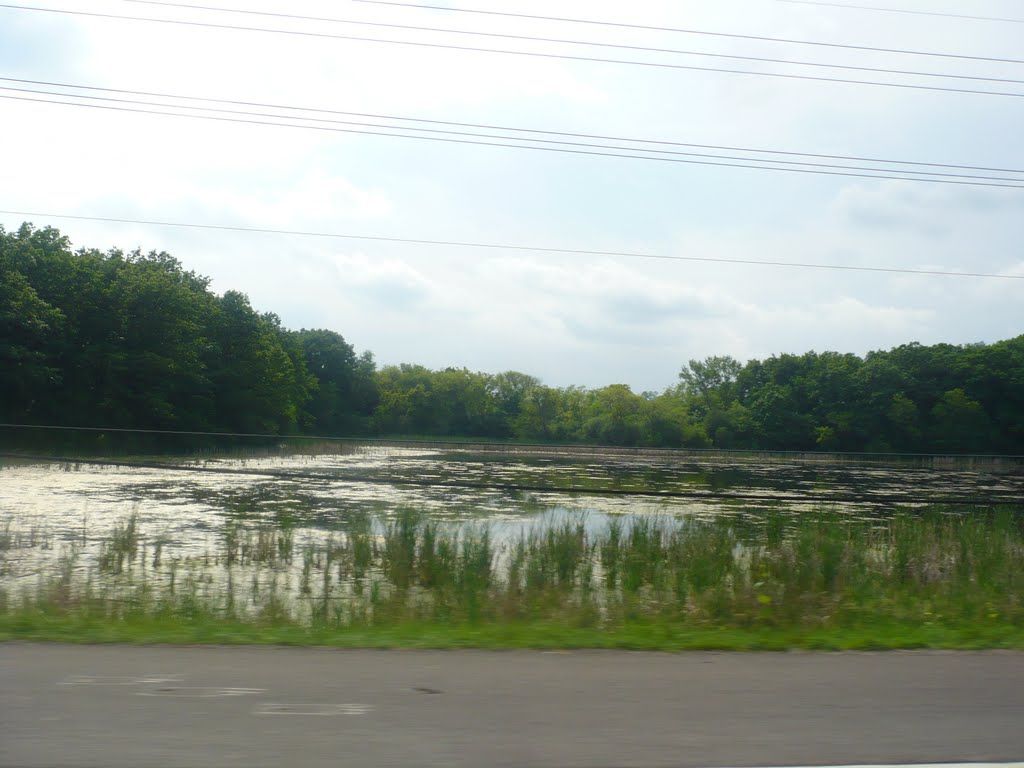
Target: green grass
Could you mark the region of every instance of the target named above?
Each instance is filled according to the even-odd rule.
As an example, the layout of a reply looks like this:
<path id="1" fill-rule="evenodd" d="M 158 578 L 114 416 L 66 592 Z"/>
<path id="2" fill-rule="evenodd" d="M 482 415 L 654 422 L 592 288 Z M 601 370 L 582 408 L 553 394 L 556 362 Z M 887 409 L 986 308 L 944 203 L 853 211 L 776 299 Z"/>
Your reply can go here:
<path id="1" fill-rule="evenodd" d="M 881 622 L 860 628 L 774 629 L 698 628 L 669 623 L 639 623 L 604 629 L 571 627 L 559 622 L 527 622 L 504 624 L 442 624 L 425 622 L 341 629 L 313 628 L 296 624 L 265 625 L 212 619 L 200 622 L 184 622 L 179 619 L 144 616 L 112 622 L 79 616 L 30 613 L 0 616 L 0 641 L 60 642 L 65 643 L 279 645 L 350 648 L 489 649 L 533 649 L 537 650 L 602 649 L 653 651 L 720 650 L 724 651 L 847 650 L 951 649 L 1024 649 L 1024 628 L 1004 626 L 934 626 Z"/>
<path id="2" fill-rule="evenodd" d="M 296 545 L 288 529 L 225 527 L 222 550 L 197 562 L 181 562 L 165 551 L 158 557 L 137 556 L 145 537 L 135 516 L 115 526 L 92 569 L 77 564 L 78 550 L 62 553 L 50 574 L 17 589 L 0 587 L 0 639 L 89 642 L 264 643 L 353 647 L 620 648 L 653 650 L 726 649 L 1024 648 L 1024 523 L 1010 511 L 976 509 L 966 513 L 935 510 L 868 522 L 825 512 L 790 516 L 769 511 L 745 523 L 732 519 L 700 521 L 647 517 L 617 520 L 596 531 L 583 518 L 543 519 L 513 540 L 496 542 L 486 525 L 444 525 L 410 509 L 388 519 L 350 518 L 345 531 L 324 542 Z"/>

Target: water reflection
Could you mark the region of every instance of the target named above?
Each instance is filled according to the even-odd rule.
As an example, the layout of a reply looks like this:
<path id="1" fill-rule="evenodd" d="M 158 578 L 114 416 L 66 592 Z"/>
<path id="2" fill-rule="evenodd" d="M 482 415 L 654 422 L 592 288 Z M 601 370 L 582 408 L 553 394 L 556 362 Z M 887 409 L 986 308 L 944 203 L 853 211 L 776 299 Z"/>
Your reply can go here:
<path id="1" fill-rule="evenodd" d="M 858 517 L 884 515 L 899 506 L 921 505 L 935 499 L 1016 498 L 1024 497 L 1024 477 L 1009 475 L 857 467 L 738 463 L 686 459 L 564 455 L 490 454 L 451 450 L 396 449 L 371 446 L 336 454 L 207 459 L 187 466 L 271 474 L 225 474 L 174 471 L 160 468 L 10 462 L 0 466 L 0 538 L 6 528 L 8 545 L 3 548 L 4 578 L 27 578 L 39 572 L 41 559 L 60 544 L 76 546 L 81 568 L 95 562 L 115 523 L 135 515 L 151 553 L 157 546 L 161 557 L 209 558 L 233 531 L 287 530 L 298 542 L 320 541 L 345 532 L 352 521 L 367 518 L 387 521 L 400 508 L 414 508 L 439 521 L 487 523 L 497 541 L 514 539 L 533 519 L 578 515 L 597 531 L 612 517 L 624 515 L 659 515 L 702 518 L 726 515 L 755 518 L 769 508 L 793 514 L 824 507 Z M 713 498 L 648 498 L 625 495 L 601 496 L 600 491 L 653 491 L 665 492 L 743 492 L 765 497 L 760 501 Z M 592 493 L 430 486 L 448 481 L 484 486 L 524 486 L 587 491 Z M 852 496 L 880 500 L 876 503 L 851 503 L 840 500 Z M 771 501 L 777 495 L 811 497 L 803 501 Z"/>

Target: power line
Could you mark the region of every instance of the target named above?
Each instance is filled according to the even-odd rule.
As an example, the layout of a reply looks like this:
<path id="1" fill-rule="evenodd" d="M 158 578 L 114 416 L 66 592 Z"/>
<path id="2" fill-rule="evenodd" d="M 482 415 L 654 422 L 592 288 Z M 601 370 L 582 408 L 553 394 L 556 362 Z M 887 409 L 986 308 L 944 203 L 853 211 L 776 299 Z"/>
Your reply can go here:
<path id="1" fill-rule="evenodd" d="M 732 501 L 795 502 L 897 504 L 923 503 L 946 506 L 1024 506 L 1024 500 L 1015 496 L 997 496 L 986 498 L 963 496 L 954 497 L 912 498 L 896 494 L 852 494 L 840 495 L 774 494 L 713 491 L 667 491 L 613 488 L 596 488 L 505 483 L 480 483 L 471 481 L 366 476 L 341 476 L 315 472 L 270 470 L 173 464 L 162 462 L 118 461 L 110 459 L 92 459 L 50 456 L 12 452 L 0 452 L 0 458 L 47 463 L 169 471 L 191 473 L 272 478 L 282 480 L 296 480 L 432 488 L 510 492 L 552 493 L 572 495 L 677 499 Z"/>
<path id="2" fill-rule="evenodd" d="M 593 451 L 605 454 L 625 454 L 634 455 L 638 453 L 672 455 L 681 454 L 747 454 L 784 456 L 793 462 L 806 455 L 818 455 L 869 458 L 951 458 L 1024 460 L 1024 454 L 940 454 L 905 452 L 830 451 L 819 454 L 803 450 L 770 450 L 697 447 L 681 448 L 616 446 L 573 443 L 547 443 L 507 442 L 464 439 L 452 441 L 448 439 L 320 436 L 295 434 L 222 432 L 212 431 L 178 430 L 8 423 L 0 423 L 0 429 L 38 430 L 105 433 L 122 433 L 183 436 L 202 436 L 353 443 L 381 445 L 385 447 L 430 446 L 443 445 L 450 448 L 470 447 L 482 451 L 490 449 L 567 452 Z"/>
<path id="3" fill-rule="evenodd" d="M 664 156 L 671 151 L 564 142 L 503 136 L 493 136 L 505 141 L 487 141 L 476 139 L 400 133 L 280 121 L 280 119 L 315 120 L 317 118 L 292 118 L 288 116 L 271 115 L 279 120 L 260 120 L 244 117 L 229 117 L 222 114 L 196 114 L 104 104 L 75 102 L 0 94 L 0 99 L 144 114 L 234 123 L 408 139 L 480 146 L 487 146 L 600 157 L 608 157 L 753 170 L 763 170 L 818 175 L 934 183 L 994 188 L 1021 189 L 1023 180 L 960 174 L 945 174 L 894 168 L 862 168 L 863 172 L 800 167 L 781 167 L 767 163 L 796 163 L 774 159 L 746 158 L 762 164 L 737 163 Z M 640 155 L 623 152 L 604 152 L 593 149 L 574 149 L 563 146 L 544 146 L 523 143 L 513 144 L 508 141 L 529 141 L 594 147 L 614 150 L 621 149 L 661 154 Z M 97 98 L 72 94 L 61 94 L 0 86 L 0 90 L 27 91 L 34 93 L 83 99 Z M 183 105 L 162 105 L 170 108 L 200 110 L 206 108 Z M 226 110 L 213 110 L 222 113 L 243 115 L 260 114 Z M 411 130 L 400 126 L 384 126 L 393 130 Z M 956 176 L 961 178 L 935 178 L 938 176 Z M 896 176 L 891 173 L 920 174 Z M 486 138 L 486 134 L 469 134 Z M 111 101 L 130 101 L 126 100 L 107 99 Z M 320 122 L 346 122 L 324 120 Z M 850 167 L 836 165 L 831 168 Z M 713 156 L 731 159 L 727 156 Z M 679 152 L 673 154 L 692 154 Z"/>
<path id="4" fill-rule="evenodd" d="M 820 1 L 821 0 L 778 0 L 782 2 L 814 6 L 822 6 L 861 10 L 907 14 L 973 20 L 1009 23 L 1024 23 L 1024 19 L 992 17 L 960 14 L 941 12 L 902 9 Z M 143 0 L 127 0 L 131 2 L 139 2 Z M 364 2 L 369 0 L 354 0 Z"/>
<path id="5" fill-rule="evenodd" d="M 655 145 L 737 152 L 749 152 L 774 155 L 863 162 L 880 164 L 972 170 L 1017 174 L 1024 174 L 1024 170 L 1006 168 L 854 156 L 704 144 L 540 129 L 408 117 L 376 113 L 355 112 L 290 105 L 204 97 L 178 94 L 102 87 L 18 78 L 0 77 L 0 81 L 109 93 L 114 93 L 240 106 L 248 106 L 272 109 L 379 119 L 396 121 L 534 134 Z M 771 158 L 755 158 L 759 162 L 767 162 Z"/>
<path id="6" fill-rule="evenodd" d="M 128 113 L 145 114 L 243 124 L 303 129 L 338 133 L 412 139 L 456 144 L 499 147 L 599 157 L 610 157 L 720 167 L 776 171 L 819 175 L 906 181 L 914 181 L 986 187 L 1020 189 L 1023 185 L 984 181 L 974 181 L 896 176 L 871 173 L 860 173 L 802 168 L 784 168 L 766 165 L 757 165 L 634 154 L 520 144 L 472 139 L 417 135 L 318 125 L 311 125 L 217 115 L 195 114 L 101 104 L 74 102 L 0 94 L 0 99 L 107 110 Z"/>
<path id="7" fill-rule="evenodd" d="M 964 75 L 816 62 L 743 55 L 717 53 L 567 39 L 515 34 L 430 27 L 425 26 L 356 20 L 226 8 L 214 6 L 167 2 L 159 0 L 122 0 L 128 2 L 216 12 L 333 23 L 438 33 L 476 36 L 525 41 L 596 47 L 635 51 L 716 58 L 779 64 L 876 73 L 1015 84 L 1024 84 L 1022 80 L 1017 79 Z"/>
<path id="8" fill-rule="evenodd" d="M 35 89 L 0 86 L 0 91 L 10 91 L 139 105 L 153 106 L 260 117 L 279 118 L 364 127 L 407 130 L 468 137 L 499 139 L 553 145 L 615 150 L 624 149 L 669 156 L 621 156 L 642 159 L 673 160 L 672 156 L 703 157 L 724 160 L 738 160 L 766 164 L 761 166 L 749 166 L 768 170 L 803 170 L 799 168 L 778 168 L 768 163 L 819 168 L 887 173 L 914 174 L 906 177 L 886 177 L 926 182 L 939 182 L 949 179 L 968 179 L 1014 183 L 1005 186 L 1024 189 L 1024 179 L 999 176 L 991 176 L 894 168 L 880 168 L 767 158 L 747 157 L 640 147 L 630 147 L 582 142 L 448 130 L 310 117 L 294 117 L 286 115 L 154 102 L 99 96 L 60 93 Z M 436 137 L 399 134 L 374 134 L 407 138 L 432 138 Z M 506 145 L 522 149 L 551 149 L 527 144 Z M 318 127 L 295 123 L 279 123 L 283 127 Z M 106 106 L 93 104 L 77 104 L 70 102 L 49 102 L 74 106 Z M 200 115 L 172 113 L 184 117 L 204 117 Z M 0 93 L 0 98 L 17 98 L 4 96 Z M 937 178 L 917 178 L 921 176 Z M 851 174 L 860 177 L 861 173 Z"/>
<path id="9" fill-rule="evenodd" d="M 456 8 L 390 0 L 352 0 L 350 1 L 376 5 L 405 7 L 459 13 L 479 14 L 490 16 L 507 17 L 608 27 L 698 35 L 766 42 L 802 45 L 884 53 L 1004 63 L 1022 64 L 1024 60 L 1006 58 L 975 56 L 960 54 L 900 49 L 785 38 L 717 32 L 702 30 L 574 18 L 466 8 Z M 131 2 L 140 2 L 143 0 L 127 0 Z M 1012 18 L 1004 21 L 1017 21 Z"/>
<path id="10" fill-rule="evenodd" d="M 614 64 L 662 69 L 709 72 L 767 77 L 816 82 L 825 82 L 938 92 L 1021 98 L 1024 92 L 996 91 L 943 86 L 828 77 L 813 75 L 761 71 L 608 58 L 471 46 L 337 34 L 192 21 L 79 11 L 8 4 L 0 4 L 0 8 L 45 12 L 50 13 L 193 27 L 279 34 L 317 38 L 335 39 L 458 51 L 597 63 Z"/>
<path id="11" fill-rule="evenodd" d="M 0 94 L 1 99 L 114 111 L 128 113 L 145 114 L 243 124 L 312 130 L 327 132 L 411 139 L 455 144 L 507 148 L 597 157 L 608 157 L 716 167 L 772 171 L 853 178 L 906 181 L 993 188 L 1024 189 L 1024 184 L 999 181 L 973 181 L 968 179 L 989 177 L 944 178 L 889 175 L 893 173 L 928 173 L 897 169 L 866 169 L 871 173 L 814 168 L 780 167 L 763 163 L 778 163 L 783 161 L 758 159 L 759 165 L 656 155 L 641 155 L 622 152 L 604 152 L 593 149 L 574 149 L 562 146 L 558 147 L 508 143 L 513 137 L 499 137 L 507 141 L 485 141 L 480 139 L 456 138 L 432 135 L 419 135 L 320 125 L 313 125 L 219 115 L 195 114 L 103 104 L 74 102 Z M 1 86 L 0 90 L 15 90 Z M 655 150 L 633 150 L 651 152 Z"/>
<path id="12" fill-rule="evenodd" d="M 468 447 L 484 451 L 490 449 L 567 452 L 593 451 L 605 454 L 623 454 L 634 455 L 638 453 L 670 455 L 685 454 L 747 454 L 784 456 L 793 462 L 806 455 L 818 455 L 866 458 L 943 458 L 994 459 L 1024 461 L 1024 454 L 939 454 L 912 452 L 829 451 L 820 454 L 803 450 L 769 450 L 696 447 L 682 448 L 616 446 L 572 443 L 534 443 L 489 441 L 468 439 L 455 440 L 418 438 L 356 437 L 269 433 L 229 432 L 57 425 L 43 424 L 0 423 L 0 429 L 137 434 L 290 440 L 372 444 L 386 447 L 429 446 L 443 445 L 450 448 Z"/>
<path id="13" fill-rule="evenodd" d="M 647 259 L 656 260 L 712 263 L 884 273 L 960 277 L 1024 280 L 1024 275 L 956 272 L 945 271 L 796 262 L 766 261 L 712 257 L 684 256 L 636 252 L 561 248 L 515 244 L 362 235 L 343 233 L 277 229 L 112 217 L 89 216 L 17 210 L 0 210 L 3 215 L 49 218 L 85 221 L 263 234 L 268 234 L 375 242 L 526 252 Z M 27 425 L 0 424 L 0 427 L 31 426 Z"/>
<path id="14" fill-rule="evenodd" d="M 520 144 L 472 139 L 417 135 L 317 125 L 311 125 L 217 115 L 195 114 L 101 104 L 73 102 L 0 94 L 0 99 L 12 100 L 124 112 L 253 125 L 303 129 L 339 133 L 409 139 L 467 145 L 520 149 L 596 157 L 608 157 L 716 167 L 762 170 L 840 177 L 922 182 L 991 188 L 1024 189 L 1021 184 L 969 180 L 887 175 L 883 173 L 861 173 L 846 171 L 759 165 L 636 154 Z M 895 169 L 891 172 L 912 173 Z M 762 160 L 762 163 L 780 161 Z"/>

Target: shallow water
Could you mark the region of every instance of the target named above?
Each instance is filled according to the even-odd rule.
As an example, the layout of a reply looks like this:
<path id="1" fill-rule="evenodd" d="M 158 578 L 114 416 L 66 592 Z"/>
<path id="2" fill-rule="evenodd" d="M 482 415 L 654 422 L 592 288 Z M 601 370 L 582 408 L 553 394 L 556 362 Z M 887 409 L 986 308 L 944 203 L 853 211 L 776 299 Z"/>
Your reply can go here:
<path id="1" fill-rule="evenodd" d="M 230 531 L 286 530 L 298 547 L 342 534 L 353 519 L 365 513 L 383 521 L 403 507 L 415 508 L 438 520 L 486 524 L 497 541 L 512 539 L 536 518 L 582 514 L 590 526 L 602 526 L 610 515 L 652 515 L 676 516 L 756 515 L 768 507 L 795 513 L 824 507 L 855 516 L 882 516 L 897 508 L 944 500 L 1024 499 L 1024 477 L 963 472 L 739 462 L 678 458 L 508 454 L 363 446 L 336 454 L 207 459 L 201 462 L 176 462 L 181 469 L 226 470 L 234 474 L 87 464 L 49 464 L 14 461 L 0 464 L 0 546 L 0 579 L 19 581 L 50 570 L 56 553 L 73 544 L 78 552 L 78 568 L 92 568 L 115 523 L 135 514 L 143 534 L 140 558 L 156 556 L 181 562 L 216 561 Z M 453 482 L 485 486 L 530 486 L 551 491 L 447 487 L 428 484 Z M 611 491 L 667 492 L 691 495 L 674 498 L 600 494 Z M 759 499 L 700 498 L 707 493 L 756 495 Z"/>

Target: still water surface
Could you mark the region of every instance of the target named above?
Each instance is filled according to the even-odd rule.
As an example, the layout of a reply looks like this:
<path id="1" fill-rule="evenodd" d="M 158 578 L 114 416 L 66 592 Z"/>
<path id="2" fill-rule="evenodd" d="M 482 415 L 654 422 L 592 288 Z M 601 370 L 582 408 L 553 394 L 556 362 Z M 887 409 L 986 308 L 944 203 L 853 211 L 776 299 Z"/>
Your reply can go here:
<path id="1" fill-rule="evenodd" d="M 1017 475 L 822 465 L 739 462 L 687 457 L 652 457 L 516 454 L 358 446 L 337 454 L 212 459 L 179 465 L 250 472 L 243 475 L 85 464 L 44 464 L 13 461 L 0 464 L 0 535 L 7 536 L 0 579 L 16 580 L 40 574 L 44 558 L 73 543 L 79 550 L 81 567 L 88 568 L 115 524 L 135 514 L 150 547 L 158 542 L 168 558 L 210 558 L 231 526 L 287 528 L 298 544 L 315 543 L 343 531 L 353 517 L 366 513 L 382 521 L 407 506 L 441 520 L 485 524 L 497 540 L 513 538 L 535 519 L 582 514 L 589 525 L 600 526 L 612 515 L 664 515 L 672 517 L 730 515 L 756 516 L 771 507 L 797 513 L 823 508 L 860 517 L 886 515 L 899 508 L 946 500 L 1024 499 L 1024 477 Z M 429 486 L 449 482 L 483 485 L 544 487 L 547 491 Z M 678 498 L 656 498 L 628 495 L 629 490 L 686 494 Z M 754 495 L 758 499 L 728 499 L 727 494 Z M 401 485 L 402 480 L 427 485 Z"/>

